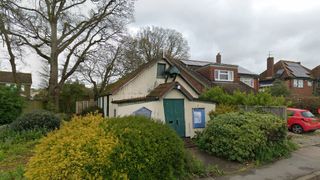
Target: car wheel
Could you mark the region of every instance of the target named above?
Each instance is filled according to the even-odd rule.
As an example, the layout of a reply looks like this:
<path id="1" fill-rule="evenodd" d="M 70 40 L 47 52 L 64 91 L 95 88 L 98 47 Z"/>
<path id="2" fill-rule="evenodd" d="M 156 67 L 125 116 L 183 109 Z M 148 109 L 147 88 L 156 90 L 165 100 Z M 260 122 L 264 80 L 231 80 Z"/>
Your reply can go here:
<path id="1" fill-rule="evenodd" d="M 300 134 L 303 132 L 303 129 L 300 125 L 296 124 L 294 125 L 293 125 L 291 129 L 293 133 Z"/>

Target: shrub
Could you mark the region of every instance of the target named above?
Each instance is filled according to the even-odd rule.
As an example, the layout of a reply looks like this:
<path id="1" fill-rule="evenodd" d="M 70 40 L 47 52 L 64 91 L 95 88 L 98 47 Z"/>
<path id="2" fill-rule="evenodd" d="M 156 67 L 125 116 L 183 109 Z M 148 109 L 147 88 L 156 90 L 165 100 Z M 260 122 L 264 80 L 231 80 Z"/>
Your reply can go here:
<path id="1" fill-rule="evenodd" d="M 129 117 L 108 119 L 108 125 L 104 127 L 106 132 L 112 132 L 120 141 L 119 146 L 116 146 L 111 156 L 112 165 L 112 169 L 117 169 L 117 172 L 126 174 L 131 179 L 175 179 L 184 176 L 185 172 L 185 154 L 183 141 L 181 139 L 171 128 L 159 122 L 156 122 L 144 117 L 136 117 L 133 116 Z"/>
<path id="2" fill-rule="evenodd" d="M 286 105 L 286 101 L 284 97 L 280 96 L 281 97 L 275 97 L 271 95 L 268 91 L 264 92 L 254 93 L 252 92 L 247 94 L 239 91 L 235 91 L 231 94 L 225 93 L 221 87 L 214 87 L 203 93 L 200 97 L 200 99 L 216 102 L 217 104 L 236 105 L 246 105 L 253 106 L 257 105 L 264 106 L 275 106 Z"/>
<path id="3" fill-rule="evenodd" d="M 250 160 L 256 160 L 261 162 L 270 161 L 279 157 L 288 155 L 292 149 L 291 142 L 288 141 L 286 136 L 287 132 L 286 122 L 271 114 L 262 114 L 249 112 L 238 112 L 234 113 L 223 114 L 215 117 L 214 121 L 210 121 L 204 131 L 195 138 L 200 148 L 212 154 L 232 160 L 242 162 Z"/>
<path id="4" fill-rule="evenodd" d="M 22 112 L 24 101 L 23 97 L 20 96 L 20 93 L 18 89 L 14 87 L 12 87 L 0 86 L 0 126 L 6 124 L 8 124 L 15 120 Z"/>
<path id="5" fill-rule="evenodd" d="M 292 107 L 300 108 L 301 109 L 305 109 L 309 110 L 316 115 L 317 113 L 318 115 L 318 110 L 320 107 L 320 97 L 310 96 L 312 97 L 292 97 L 289 99 L 292 103 Z"/>
<path id="6" fill-rule="evenodd" d="M 116 118 L 104 120 L 100 115 L 91 115 L 75 117 L 60 128 L 60 130 L 49 133 L 35 149 L 35 156 L 31 158 L 27 166 L 25 176 L 31 179 L 38 177 L 45 179 L 173 179 L 182 177 L 185 173 L 186 161 L 184 148 L 182 140 L 177 136 L 175 132 L 165 125 L 150 120 L 143 117 L 130 117 Z"/>
<path id="7" fill-rule="evenodd" d="M 229 113 L 231 112 L 235 112 L 239 111 L 239 108 L 238 107 L 234 105 L 218 104 L 216 107 L 215 111 L 210 111 L 209 113 L 210 119 L 212 119 L 217 116 L 221 114 Z"/>
<path id="8" fill-rule="evenodd" d="M 97 106 L 93 106 L 89 107 L 85 109 L 81 112 L 81 115 L 86 115 L 91 113 L 95 114 L 94 113 L 102 114 L 103 115 L 104 114 L 102 109 Z"/>
<path id="9" fill-rule="evenodd" d="M 38 130 L 42 129 L 48 131 L 50 131 L 56 129 L 60 127 L 60 119 L 54 114 L 50 112 L 42 110 L 39 110 L 24 114 L 18 118 L 13 122 L 10 124 L 10 128 L 16 131 L 33 130 Z"/>

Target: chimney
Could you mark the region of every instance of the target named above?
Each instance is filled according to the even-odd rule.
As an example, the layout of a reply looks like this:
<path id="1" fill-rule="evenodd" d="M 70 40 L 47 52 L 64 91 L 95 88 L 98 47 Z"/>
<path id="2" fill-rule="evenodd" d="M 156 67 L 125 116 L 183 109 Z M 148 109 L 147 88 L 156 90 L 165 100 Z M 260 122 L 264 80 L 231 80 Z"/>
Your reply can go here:
<path id="1" fill-rule="evenodd" d="M 274 71 L 274 57 L 268 57 L 267 60 L 267 77 L 273 77 Z"/>
<path id="2" fill-rule="evenodd" d="M 221 64 L 221 54 L 219 52 L 216 56 L 216 63 Z"/>

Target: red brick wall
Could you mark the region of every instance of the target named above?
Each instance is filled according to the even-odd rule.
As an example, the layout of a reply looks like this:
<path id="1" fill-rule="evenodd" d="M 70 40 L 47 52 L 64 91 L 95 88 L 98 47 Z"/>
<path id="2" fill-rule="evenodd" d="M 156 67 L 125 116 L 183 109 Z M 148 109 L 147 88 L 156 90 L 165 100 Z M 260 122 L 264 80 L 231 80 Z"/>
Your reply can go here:
<path id="1" fill-rule="evenodd" d="M 308 86 L 308 80 L 304 80 L 304 84 L 303 88 L 298 88 L 293 86 L 293 81 L 295 80 L 291 79 L 290 80 L 286 80 L 286 84 L 290 91 L 292 95 L 294 95 L 309 96 L 313 95 L 313 86 Z"/>

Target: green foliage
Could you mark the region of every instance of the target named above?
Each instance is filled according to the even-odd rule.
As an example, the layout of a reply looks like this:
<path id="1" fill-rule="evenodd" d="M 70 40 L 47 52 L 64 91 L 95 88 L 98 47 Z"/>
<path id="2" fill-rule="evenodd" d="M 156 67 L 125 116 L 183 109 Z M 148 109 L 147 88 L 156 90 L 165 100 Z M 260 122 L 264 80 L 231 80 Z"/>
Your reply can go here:
<path id="1" fill-rule="evenodd" d="M 319 114 L 318 111 L 318 110 L 320 107 L 320 97 L 312 96 L 310 97 L 290 97 L 290 99 L 287 99 L 291 101 L 291 107 L 299 108 L 302 109 L 306 109 L 312 112 L 312 113 L 316 115 Z"/>
<path id="2" fill-rule="evenodd" d="M 238 91 L 234 91 L 233 94 L 229 94 L 223 91 L 224 90 L 220 87 L 217 86 L 210 89 L 204 93 L 200 96 L 201 99 L 215 102 L 219 104 L 234 105 L 247 105 L 252 106 L 256 105 L 267 106 L 276 106 L 285 105 L 286 103 L 285 98 L 281 96 L 282 97 L 276 97 L 271 95 L 268 91 L 264 92 L 260 92 L 255 94 L 252 92 L 248 94 Z"/>
<path id="3" fill-rule="evenodd" d="M 292 144 L 287 139 L 287 131 L 286 122 L 271 114 L 265 114 L 242 112 L 223 114 L 215 117 L 214 121 L 210 121 L 204 131 L 195 138 L 200 148 L 212 154 L 232 160 L 242 162 L 250 160 L 255 160 L 259 162 L 264 162 L 273 160 L 273 159 L 288 155 L 292 149 Z"/>
<path id="4" fill-rule="evenodd" d="M 75 113 L 76 103 L 76 101 L 85 100 L 83 99 L 88 99 L 89 95 L 89 91 L 84 85 L 77 81 L 75 82 L 69 82 L 65 83 L 61 91 L 60 98 L 60 112 L 72 114 L 73 113 Z"/>
<path id="5" fill-rule="evenodd" d="M 0 86 L 0 125 L 8 124 L 15 120 L 22 112 L 23 107 L 24 105 L 24 101 L 23 97 L 20 96 L 20 93 L 18 89 L 14 87 Z"/>
<path id="6" fill-rule="evenodd" d="M 88 108 L 83 110 L 81 113 L 81 115 L 86 115 L 91 113 L 95 114 L 94 113 L 102 114 L 103 115 L 104 114 L 102 109 L 97 106 L 92 106 Z"/>
<path id="7" fill-rule="evenodd" d="M 25 174 L 27 178 L 32 179 L 36 177 L 41 177 L 45 179 L 180 179 L 186 175 L 185 169 L 187 161 L 185 156 L 184 145 L 182 141 L 172 129 L 162 124 L 143 117 L 129 117 L 105 119 L 98 115 L 90 115 L 74 117 L 71 121 L 66 123 L 57 131 L 52 132 L 47 135 L 35 149 L 35 156 L 31 158 L 27 166 Z"/>
<path id="8" fill-rule="evenodd" d="M 10 128 L 14 130 L 15 131 L 36 130 L 43 130 L 50 131 L 56 129 L 60 127 L 60 119 L 54 114 L 50 112 L 42 110 L 37 110 L 32 112 L 24 114 L 18 118 L 10 124 Z"/>
<path id="9" fill-rule="evenodd" d="M 111 169 L 116 170 L 120 173 L 125 173 L 129 179 L 178 179 L 185 175 L 185 155 L 184 144 L 180 137 L 169 127 L 159 122 L 156 122 L 144 117 L 133 117 L 113 118 L 108 120 L 108 122 L 104 128 L 106 132 L 110 132 L 116 136 L 120 141 L 119 145 L 115 147 L 113 152 L 111 155 Z"/>
<path id="10" fill-rule="evenodd" d="M 278 79 L 273 82 L 273 86 L 270 87 L 270 91 L 271 95 L 279 97 L 281 96 L 286 97 L 290 95 L 290 92 L 288 88 L 284 83 L 284 82 Z"/>
<path id="11" fill-rule="evenodd" d="M 209 113 L 210 119 L 212 119 L 217 116 L 221 114 L 227 114 L 225 113 L 235 112 L 239 111 L 239 108 L 237 106 L 231 105 L 222 104 L 218 104 L 216 107 L 215 111 L 210 111 Z"/>
<path id="12" fill-rule="evenodd" d="M 0 179 L 23 179 L 23 167 L 29 158 L 32 153 L 31 151 L 40 138 L 44 135 L 42 131 L 26 131 L 18 132 L 14 131 L 7 127 L 2 127 L 0 130 Z"/>

